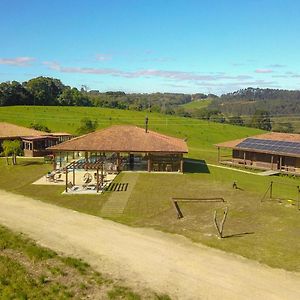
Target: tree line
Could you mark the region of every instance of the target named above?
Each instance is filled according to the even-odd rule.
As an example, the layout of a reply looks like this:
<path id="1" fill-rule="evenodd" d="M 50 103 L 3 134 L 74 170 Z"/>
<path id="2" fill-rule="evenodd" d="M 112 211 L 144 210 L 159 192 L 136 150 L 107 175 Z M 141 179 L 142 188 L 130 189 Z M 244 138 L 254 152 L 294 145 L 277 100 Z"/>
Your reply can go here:
<path id="1" fill-rule="evenodd" d="M 207 97 L 203 94 L 196 94 L 194 95 L 174 93 L 153 93 L 149 94 L 135 93 L 128 94 L 122 91 L 116 92 L 109 91 L 107 92 L 101 92 L 97 90 L 92 90 L 88 91 L 84 88 L 79 89 L 65 85 L 58 79 L 41 76 L 21 83 L 17 81 L 5 82 L 0 83 L 0 106 L 23 105 L 72 106 L 91 106 L 122 109 L 141 110 L 150 110 L 156 112 L 175 114 L 177 106 L 186 103 L 190 102 L 201 97 Z"/>
<path id="2" fill-rule="evenodd" d="M 273 89 L 247 88 L 231 93 L 224 94 L 219 97 L 213 94 L 198 93 L 194 94 L 172 93 L 127 93 L 120 91 L 101 92 L 97 90 L 88 90 L 83 87 L 79 89 L 65 85 L 59 79 L 40 76 L 21 83 L 17 81 L 5 82 L 0 83 L 0 106 L 21 105 L 79 106 L 89 106 L 131 110 L 158 112 L 166 114 L 197 118 L 214 122 L 225 123 L 242 126 L 250 126 L 268 130 L 272 129 L 271 115 L 288 114 L 300 113 L 300 91 L 292 91 Z M 210 98 L 211 102 L 206 108 L 188 110 L 184 108 L 183 104 Z M 288 122 L 277 126 L 277 131 L 289 132 L 293 131 L 292 125 Z M 260 119 L 265 119 L 261 124 Z"/>
<path id="3" fill-rule="evenodd" d="M 288 115 L 300 113 L 300 90 L 293 90 L 273 89 L 267 88 L 265 89 L 248 87 L 250 88 L 243 89 L 222 95 L 211 102 L 209 109 L 216 109 L 227 115 L 253 115 L 258 110 L 263 110 L 267 111 L 272 115 Z"/>

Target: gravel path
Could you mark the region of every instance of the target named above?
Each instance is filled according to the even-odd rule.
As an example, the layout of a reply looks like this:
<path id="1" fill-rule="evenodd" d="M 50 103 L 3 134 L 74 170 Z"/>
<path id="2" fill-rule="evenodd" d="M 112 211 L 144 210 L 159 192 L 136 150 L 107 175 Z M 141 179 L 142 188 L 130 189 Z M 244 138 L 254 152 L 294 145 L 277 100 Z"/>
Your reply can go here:
<path id="1" fill-rule="evenodd" d="M 79 256 L 100 271 L 108 272 L 113 276 L 125 279 L 128 284 L 140 287 L 146 287 L 168 294 L 175 299 L 300 299 L 300 274 L 270 268 L 246 259 L 194 243 L 180 236 L 172 235 L 149 229 L 133 228 L 96 217 L 48 204 L 22 196 L 9 193 L 0 190 L 0 223 L 18 231 L 26 233 L 41 244 L 68 255 Z"/>

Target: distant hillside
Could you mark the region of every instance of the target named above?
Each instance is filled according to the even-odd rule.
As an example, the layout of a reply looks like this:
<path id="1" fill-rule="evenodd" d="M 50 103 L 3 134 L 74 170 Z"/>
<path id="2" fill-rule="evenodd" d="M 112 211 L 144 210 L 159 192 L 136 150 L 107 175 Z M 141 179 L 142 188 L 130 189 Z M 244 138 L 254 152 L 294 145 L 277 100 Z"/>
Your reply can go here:
<path id="1" fill-rule="evenodd" d="M 212 162 L 216 162 L 217 156 L 217 150 L 214 144 L 229 140 L 241 138 L 264 132 L 258 129 L 236 126 L 211 122 L 190 118 L 186 118 L 158 113 L 141 112 L 126 110 L 102 108 L 90 107 L 70 107 L 40 106 L 11 106 L 7 107 L 0 107 L 0 121 L 10 122 L 15 124 L 29 127 L 32 122 L 47 126 L 52 131 L 63 131 L 77 134 L 77 129 L 81 124 L 82 118 L 89 118 L 92 120 L 96 120 L 98 124 L 98 128 L 104 128 L 116 124 L 131 124 L 139 126 L 144 126 L 146 114 L 149 118 L 149 129 L 180 138 L 186 138 L 189 148 L 189 156 L 193 158 L 203 159 Z"/>
<path id="2" fill-rule="evenodd" d="M 201 109 L 206 108 L 210 105 L 213 100 L 213 99 L 209 98 L 211 99 L 205 99 L 195 100 L 182 105 L 182 107 L 188 111 L 191 111 L 195 109 Z"/>
<path id="3" fill-rule="evenodd" d="M 253 115 L 256 110 L 267 110 L 272 116 L 283 115 L 300 114 L 300 91 L 296 90 L 292 91 L 287 90 L 273 89 L 247 88 L 231 93 L 225 94 L 220 97 L 213 100 L 210 104 L 208 108 L 212 110 L 218 110 L 227 115 Z"/>

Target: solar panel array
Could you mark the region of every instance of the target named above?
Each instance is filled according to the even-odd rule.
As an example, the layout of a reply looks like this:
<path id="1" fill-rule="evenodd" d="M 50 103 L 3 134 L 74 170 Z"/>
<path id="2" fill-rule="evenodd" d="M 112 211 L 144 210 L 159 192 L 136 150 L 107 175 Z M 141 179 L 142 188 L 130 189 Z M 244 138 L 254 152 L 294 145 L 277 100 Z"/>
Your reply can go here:
<path id="1" fill-rule="evenodd" d="M 236 148 L 246 149 L 257 150 L 263 151 L 264 150 L 272 152 L 277 152 L 291 154 L 300 154 L 300 142 L 293 142 L 281 141 L 271 140 L 261 139 L 247 138 L 247 139 L 237 145 Z"/>

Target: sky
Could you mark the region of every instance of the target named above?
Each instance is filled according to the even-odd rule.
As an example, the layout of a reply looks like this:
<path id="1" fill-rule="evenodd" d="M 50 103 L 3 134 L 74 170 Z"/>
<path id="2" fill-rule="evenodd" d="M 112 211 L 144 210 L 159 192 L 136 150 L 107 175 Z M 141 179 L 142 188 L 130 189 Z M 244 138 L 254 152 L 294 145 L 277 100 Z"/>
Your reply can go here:
<path id="1" fill-rule="evenodd" d="M 58 78 L 65 84 L 79 88 L 84 85 L 90 90 L 137 92 L 213 93 L 218 95 L 249 87 L 293 89 L 299 89 L 300 79 L 300 20 L 299 16 L 300 1 L 282 0 L 197 0 L 100 0 L 96 1 L 60 0 L 26 1 L 0 0 L 0 82 L 16 80 L 22 82 L 38 76 L 46 76 Z"/>

